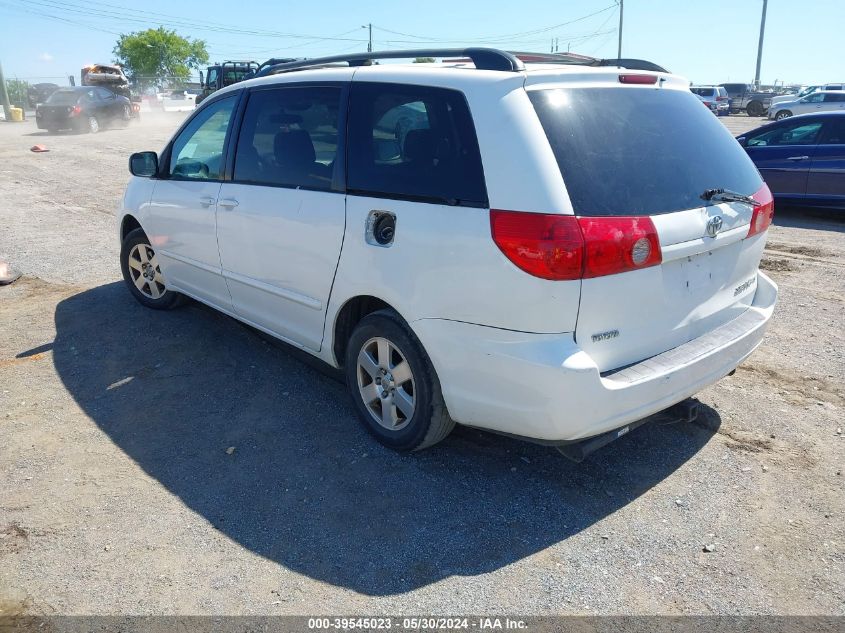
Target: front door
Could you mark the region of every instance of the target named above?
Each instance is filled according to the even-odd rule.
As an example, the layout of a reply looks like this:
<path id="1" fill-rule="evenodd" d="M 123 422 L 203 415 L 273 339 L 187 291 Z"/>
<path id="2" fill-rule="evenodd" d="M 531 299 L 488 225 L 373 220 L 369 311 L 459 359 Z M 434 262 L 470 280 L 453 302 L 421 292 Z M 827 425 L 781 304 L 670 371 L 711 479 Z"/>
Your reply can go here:
<path id="1" fill-rule="evenodd" d="M 806 192 L 808 172 L 822 126 L 822 120 L 803 121 L 786 119 L 778 125 L 772 126 L 756 134 L 747 136 L 746 150 L 759 169 L 761 174 L 774 195 L 786 197 L 803 197 Z"/>
<path id="2" fill-rule="evenodd" d="M 222 277 L 217 243 L 215 211 L 223 174 L 223 157 L 225 145 L 238 95 L 232 95 L 209 104 L 200 110 L 173 141 L 168 162 L 161 167 L 165 175 L 155 182 L 149 208 L 149 219 L 145 227 L 158 256 L 167 285 L 231 312 L 231 301 L 225 281 Z"/>
<path id="3" fill-rule="evenodd" d="M 219 248 L 223 272 L 230 290 L 235 312 L 245 320 L 300 346 L 316 351 L 320 349 L 327 305 L 341 249 L 345 224 L 345 204 L 339 146 L 342 88 L 339 84 L 258 88 L 251 92 L 244 114 L 236 150 L 232 181 L 223 184 L 220 192 L 217 215 Z"/>

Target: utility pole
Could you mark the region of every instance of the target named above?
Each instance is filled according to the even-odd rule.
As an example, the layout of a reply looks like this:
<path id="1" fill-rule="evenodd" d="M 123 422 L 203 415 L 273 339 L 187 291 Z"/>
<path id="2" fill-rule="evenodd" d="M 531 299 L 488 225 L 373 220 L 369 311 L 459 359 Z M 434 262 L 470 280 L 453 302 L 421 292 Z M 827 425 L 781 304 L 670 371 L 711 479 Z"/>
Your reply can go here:
<path id="1" fill-rule="evenodd" d="M 373 48 L 372 47 L 372 25 L 370 22 L 368 25 L 369 36 L 368 47 L 368 52 L 372 52 Z"/>
<path id="2" fill-rule="evenodd" d="M 761 21 L 758 48 L 755 76 L 755 88 L 759 88 L 760 83 L 760 79 L 762 56 L 762 52 L 764 39 L 767 5 L 768 0 L 763 0 L 763 4 Z"/>
<path id="3" fill-rule="evenodd" d="M 6 121 L 9 122 L 12 120 L 11 113 L 11 109 L 5 81 L 2 70 L 2 65 L 0 65 L 0 101 L 2 104 Z"/>
<path id="4" fill-rule="evenodd" d="M 622 42 L 623 24 L 624 4 L 624 0 L 618 0 L 619 6 L 619 16 L 618 39 L 618 46 L 617 59 L 622 59 Z"/>

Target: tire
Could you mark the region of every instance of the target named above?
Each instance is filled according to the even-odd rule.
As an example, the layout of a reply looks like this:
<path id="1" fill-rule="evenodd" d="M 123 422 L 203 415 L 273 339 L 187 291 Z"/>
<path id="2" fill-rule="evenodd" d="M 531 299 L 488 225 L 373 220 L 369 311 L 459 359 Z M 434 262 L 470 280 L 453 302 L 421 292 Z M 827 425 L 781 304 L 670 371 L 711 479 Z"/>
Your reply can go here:
<path id="1" fill-rule="evenodd" d="M 89 116 L 87 119 L 87 131 L 92 134 L 98 133 L 100 129 L 99 121 L 98 121 L 97 117 L 93 116 Z"/>
<path id="2" fill-rule="evenodd" d="M 124 105 L 122 111 L 120 120 L 123 127 L 129 127 L 132 117 L 132 110 L 130 105 Z"/>
<path id="3" fill-rule="evenodd" d="M 776 120 L 781 120 L 792 116 L 792 115 L 791 111 L 785 110 L 781 110 L 776 114 L 775 119 Z"/>
<path id="4" fill-rule="evenodd" d="M 764 112 L 763 104 L 758 101 L 752 101 L 747 105 L 746 110 L 748 116 L 757 117 L 763 116 Z"/>
<path id="5" fill-rule="evenodd" d="M 401 452 L 417 451 L 431 446 L 445 439 L 455 426 L 455 422 L 449 417 L 441 392 L 439 381 L 428 357 L 418 339 L 397 314 L 390 310 L 380 310 L 363 318 L 355 328 L 348 343 L 344 369 L 346 380 L 358 417 L 367 430 L 381 443 L 387 447 Z M 393 375 L 403 366 L 402 375 Z M 384 403 L 391 405 L 386 410 Z"/>
<path id="6" fill-rule="evenodd" d="M 149 308 L 163 310 L 172 309 L 182 303 L 183 296 L 175 291 L 168 290 L 164 282 L 154 250 L 150 244 L 149 239 L 141 228 L 137 228 L 130 232 L 123 241 L 120 255 L 121 259 L 120 264 L 124 280 L 132 295 L 143 305 Z"/>

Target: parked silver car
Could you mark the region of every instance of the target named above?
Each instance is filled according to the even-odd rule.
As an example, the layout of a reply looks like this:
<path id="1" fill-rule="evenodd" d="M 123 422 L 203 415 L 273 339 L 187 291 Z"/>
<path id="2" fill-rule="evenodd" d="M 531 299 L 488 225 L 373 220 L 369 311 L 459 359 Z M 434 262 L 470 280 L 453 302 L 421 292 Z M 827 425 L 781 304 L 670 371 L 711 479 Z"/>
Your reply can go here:
<path id="1" fill-rule="evenodd" d="M 840 82 L 838 83 L 830 83 L 822 85 L 816 85 L 806 86 L 797 93 L 783 95 L 775 97 L 771 100 L 771 107 L 784 103 L 797 100 L 801 98 L 820 91 L 838 91 L 845 90 L 845 82 Z"/>
<path id="2" fill-rule="evenodd" d="M 689 90 L 694 94 L 717 116 L 728 115 L 730 110 L 730 100 L 727 92 L 724 87 L 716 86 L 691 86 Z"/>
<path id="3" fill-rule="evenodd" d="M 818 91 L 795 100 L 783 102 L 771 106 L 768 115 L 769 119 L 780 120 L 794 115 L 828 111 L 845 111 L 845 91 Z"/>

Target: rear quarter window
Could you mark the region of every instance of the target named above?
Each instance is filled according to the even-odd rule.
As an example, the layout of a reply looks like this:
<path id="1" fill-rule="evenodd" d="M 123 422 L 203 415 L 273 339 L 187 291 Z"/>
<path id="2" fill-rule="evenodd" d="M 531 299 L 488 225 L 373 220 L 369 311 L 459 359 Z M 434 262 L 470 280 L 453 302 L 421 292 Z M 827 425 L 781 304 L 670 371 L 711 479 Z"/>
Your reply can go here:
<path id="1" fill-rule="evenodd" d="M 762 181 L 752 161 L 719 120 L 690 91 L 670 89 L 608 87 L 529 90 L 529 95 L 551 146 L 576 214 L 586 216 L 643 215 L 664 213 L 700 207 L 705 203 L 700 196 L 706 189 L 723 188 L 750 195 L 758 191 Z"/>
<path id="2" fill-rule="evenodd" d="M 350 193 L 462 206 L 483 207 L 488 205 L 482 165 L 473 121 L 463 92 L 448 89 L 420 86 L 359 82 L 353 82 L 351 90 L 348 139 L 348 189 Z"/>

